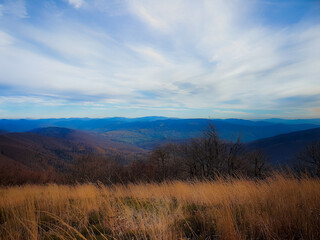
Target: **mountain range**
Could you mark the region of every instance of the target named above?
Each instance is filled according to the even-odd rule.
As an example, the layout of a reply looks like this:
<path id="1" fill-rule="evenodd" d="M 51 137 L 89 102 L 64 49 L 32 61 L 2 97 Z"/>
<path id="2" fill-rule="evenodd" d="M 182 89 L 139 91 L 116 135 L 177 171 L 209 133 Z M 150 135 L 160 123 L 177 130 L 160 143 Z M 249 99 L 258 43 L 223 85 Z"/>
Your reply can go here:
<path id="1" fill-rule="evenodd" d="M 86 119 L 51 119 L 29 120 L 0 120 L 0 169 L 13 172 L 18 172 L 23 170 L 34 171 L 46 171 L 51 168 L 64 170 L 79 154 L 91 154 L 117 157 L 118 161 L 126 163 L 136 159 L 143 159 L 150 150 L 161 144 L 169 142 L 181 142 L 193 138 L 201 136 L 208 125 L 209 121 L 213 123 L 221 138 L 228 140 L 240 136 L 245 144 L 249 149 L 260 149 L 268 156 L 272 165 L 285 164 L 292 164 L 297 154 L 309 143 L 313 141 L 320 141 L 320 125 L 316 124 L 318 120 L 288 120 L 289 124 L 284 120 L 265 120 L 253 121 L 237 119 L 214 120 L 202 119 L 182 119 L 158 117 L 148 117 L 131 119 L 127 118 Z"/>
<path id="2" fill-rule="evenodd" d="M 208 125 L 209 121 L 212 121 L 222 139 L 231 139 L 240 136 L 243 142 L 248 142 L 264 138 L 286 133 L 320 127 L 320 121 L 316 119 L 312 121 L 308 119 L 304 121 L 299 119 L 297 123 L 293 123 L 288 120 L 291 123 L 285 123 L 285 120 L 261 120 L 253 121 L 238 119 L 216 119 L 212 120 L 206 119 L 183 119 L 159 117 L 129 118 L 123 118 L 118 117 L 114 118 L 105 118 L 99 119 L 81 118 L 59 119 L 45 119 L 33 120 L 29 119 L 9 120 L 6 119 L 0 120 L 0 129 L 4 131 L 13 132 L 22 132 L 31 131 L 36 128 L 54 127 L 58 127 L 89 131 L 98 133 L 113 141 L 126 143 L 135 145 L 149 150 L 162 143 L 170 141 L 179 141 L 200 136 Z"/>

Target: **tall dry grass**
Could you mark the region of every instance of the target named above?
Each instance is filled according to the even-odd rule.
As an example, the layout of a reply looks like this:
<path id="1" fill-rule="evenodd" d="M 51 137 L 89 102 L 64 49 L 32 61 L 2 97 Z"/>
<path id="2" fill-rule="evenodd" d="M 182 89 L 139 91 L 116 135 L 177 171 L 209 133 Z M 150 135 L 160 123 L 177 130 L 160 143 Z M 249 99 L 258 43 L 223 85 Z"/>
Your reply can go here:
<path id="1" fill-rule="evenodd" d="M 29 185 L 18 187 L 0 187 L 0 239 L 112 239 L 320 239 L 320 180 L 305 177 L 299 180 L 292 177 L 277 174 L 267 179 L 258 181 L 244 179 L 211 181 L 205 182 L 185 182 L 179 181 L 157 184 L 138 184 L 120 185 L 109 187 L 93 184 L 70 186 L 49 185 L 45 186 Z"/>

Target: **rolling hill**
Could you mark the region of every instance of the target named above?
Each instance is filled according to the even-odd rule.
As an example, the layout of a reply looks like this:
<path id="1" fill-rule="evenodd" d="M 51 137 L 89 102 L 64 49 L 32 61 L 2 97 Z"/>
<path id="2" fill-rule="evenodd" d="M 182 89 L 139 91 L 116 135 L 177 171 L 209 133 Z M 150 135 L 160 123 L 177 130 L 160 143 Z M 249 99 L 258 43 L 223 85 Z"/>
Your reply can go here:
<path id="1" fill-rule="evenodd" d="M 113 140 L 134 144 L 142 148 L 151 149 L 160 144 L 170 141 L 178 142 L 184 140 L 201 136 L 208 125 L 209 121 L 208 119 L 168 119 L 142 123 L 140 122 L 136 122 L 124 124 L 120 124 L 117 126 L 113 126 L 106 130 L 104 135 Z M 228 120 L 212 120 L 213 123 L 222 139 L 234 139 L 241 135 L 242 142 L 247 142 L 284 133 L 313 128 L 317 127 L 317 125 L 307 124 L 285 125 L 287 124 L 271 124 L 260 122 L 255 122 L 240 120 L 238 125 L 236 121 L 229 122 Z"/>
<path id="2" fill-rule="evenodd" d="M 125 155 L 128 154 L 143 153 L 147 151 L 134 145 L 113 141 L 107 138 L 101 134 L 96 132 L 84 131 L 77 130 L 73 129 L 58 127 L 48 127 L 46 128 L 41 128 L 33 129 L 31 132 L 44 136 L 59 139 L 63 141 L 67 141 L 71 142 L 75 144 L 82 145 L 90 149 L 95 153 L 107 154 L 111 155 L 120 152 Z"/>
<path id="3" fill-rule="evenodd" d="M 90 154 L 113 157 L 117 157 L 117 162 L 122 163 L 143 157 L 146 152 L 145 150 L 132 145 L 117 142 L 113 142 L 98 134 L 64 128 L 50 127 L 32 130 L 34 131 L 19 133 L 4 133 L 0 135 L 0 179 L 4 179 L 12 177 L 14 179 L 15 172 L 21 176 L 33 174 L 36 178 L 41 173 L 46 173 L 43 175 L 48 175 L 48 171 L 63 172 L 70 167 L 77 156 Z"/>
<path id="4" fill-rule="evenodd" d="M 141 148 L 149 150 L 160 144 L 170 141 L 179 142 L 191 138 L 199 137 L 208 124 L 209 119 L 183 119 L 159 117 L 129 118 L 122 118 L 117 117 L 113 118 L 92 119 L 88 118 L 54 119 L 49 119 L 29 120 L 25 119 L 17 120 L 0 120 L 0 128 L 10 132 L 18 132 L 35 131 L 32 129 L 39 128 L 54 127 L 67 128 L 100 133 L 106 138 L 113 142 L 135 145 Z M 237 119 L 215 119 L 211 121 L 217 129 L 221 138 L 226 139 L 236 138 L 239 134 L 244 142 L 248 142 L 263 138 L 274 136 L 280 134 L 309 129 L 319 127 L 320 125 L 305 123 L 301 121 L 297 124 L 289 124 L 264 121 L 253 121 Z"/>
<path id="5" fill-rule="evenodd" d="M 8 133 L 7 132 L 7 131 L 0 129 L 0 134 Z"/>
<path id="6" fill-rule="evenodd" d="M 296 161 L 297 154 L 302 150 L 310 143 L 314 141 L 320 141 L 320 128 L 311 129 L 307 130 L 292 132 L 287 134 L 283 134 L 275 136 L 254 141 L 246 145 L 251 149 L 261 149 L 269 158 L 272 164 L 276 165 L 280 164 L 282 165 L 286 164 L 291 165 Z"/>

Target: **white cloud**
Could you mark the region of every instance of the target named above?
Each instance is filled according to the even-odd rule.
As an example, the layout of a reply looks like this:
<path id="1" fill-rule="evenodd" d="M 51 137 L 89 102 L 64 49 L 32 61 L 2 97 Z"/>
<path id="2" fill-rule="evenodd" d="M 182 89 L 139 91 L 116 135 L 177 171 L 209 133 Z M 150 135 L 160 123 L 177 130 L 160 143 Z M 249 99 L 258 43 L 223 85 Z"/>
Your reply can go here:
<path id="1" fill-rule="evenodd" d="M 14 42 L 14 38 L 5 32 L 1 31 L 0 32 L 0 47 L 5 47 L 13 43 Z"/>
<path id="2" fill-rule="evenodd" d="M 315 43 L 320 41 L 319 32 L 319 24 L 301 27 L 297 24 L 287 29 L 266 27 L 254 23 L 255 19 L 250 19 L 250 12 L 255 7 L 249 5 L 245 9 L 242 1 L 206 1 L 196 2 L 189 1 L 185 2 L 174 1 L 173 13 L 168 10 L 169 2 L 163 1 L 154 5 L 149 5 L 141 1 L 132 3 L 132 12 L 157 31 L 162 31 L 169 36 L 172 41 L 184 44 L 190 42 L 195 45 L 187 44 L 185 51 L 195 51 L 197 56 L 215 64 L 210 70 L 206 69 L 204 74 L 193 83 L 206 89 L 211 89 L 214 94 L 210 94 L 210 90 L 201 94 L 188 96 L 187 105 L 194 107 L 209 107 L 221 104 L 225 106 L 253 108 L 277 107 L 277 99 L 287 97 L 301 95 L 320 94 L 319 86 L 316 82 L 319 78 L 318 44 Z M 301 44 L 296 42 L 296 38 L 302 38 L 306 37 Z M 200 60 L 192 56 L 195 62 Z M 205 96 L 206 101 L 199 96 Z M 227 105 L 228 100 L 233 102 Z M 231 101 L 235 98 L 238 102 Z M 306 56 L 310 49 L 310 54 Z"/>
<path id="3" fill-rule="evenodd" d="M 169 64 L 168 60 L 160 53 L 156 50 L 150 47 L 140 46 L 130 46 L 128 47 L 139 54 L 149 62 L 160 63 L 164 65 L 165 65 Z"/>
<path id="4" fill-rule="evenodd" d="M 52 99 L 45 99 L 42 97 L 35 97 L 21 96 L 17 97 L 13 96 L 9 97 L 4 96 L 0 96 L 0 104 L 8 103 L 21 104 L 27 103 L 36 104 L 40 105 L 39 104 L 47 106 L 58 106 L 63 105 L 66 103 L 62 100 Z"/>
<path id="5" fill-rule="evenodd" d="M 84 0 L 68 0 L 69 4 L 76 8 L 80 8 L 84 3 Z"/>

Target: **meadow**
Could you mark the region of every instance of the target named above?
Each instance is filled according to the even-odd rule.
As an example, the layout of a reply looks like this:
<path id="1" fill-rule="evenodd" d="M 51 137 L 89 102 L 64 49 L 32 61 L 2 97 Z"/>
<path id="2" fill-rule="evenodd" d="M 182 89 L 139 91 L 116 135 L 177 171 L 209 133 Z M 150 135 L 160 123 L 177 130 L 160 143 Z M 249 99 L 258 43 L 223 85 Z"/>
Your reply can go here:
<path id="1" fill-rule="evenodd" d="M 275 174 L 263 180 L 253 180 L 244 178 L 232 179 L 218 179 L 214 181 L 176 181 L 160 183 L 145 183 L 107 186 L 100 184 L 57 185 L 53 184 L 45 185 L 32 185 L 0 187 L 0 239 L 24 239 L 29 240 L 44 239 L 48 240 L 69 239 L 227 239 L 320 239 L 320 180 L 307 177 L 297 178 L 282 174 Z"/>

